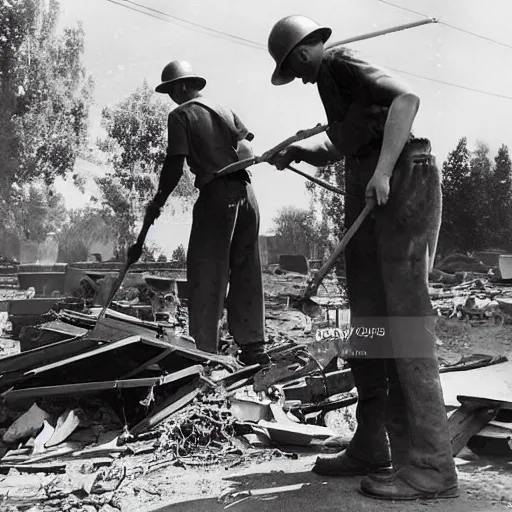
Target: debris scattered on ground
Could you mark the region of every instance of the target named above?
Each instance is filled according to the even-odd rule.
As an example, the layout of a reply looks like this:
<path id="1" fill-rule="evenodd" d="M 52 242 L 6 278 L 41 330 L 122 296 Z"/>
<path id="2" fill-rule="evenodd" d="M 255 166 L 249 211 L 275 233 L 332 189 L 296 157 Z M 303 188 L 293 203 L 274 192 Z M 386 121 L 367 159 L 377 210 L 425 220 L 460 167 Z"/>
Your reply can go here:
<path id="1" fill-rule="evenodd" d="M 336 279 L 328 278 L 319 292 L 318 305 L 309 311 L 295 310 L 289 299 L 301 290 L 309 276 L 275 266 L 264 273 L 267 314 L 268 351 L 273 363 L 268 368 L 242 366 L 236 359 L 238 348 L 224 326 L 222 355 L 214 355 L 199 351 L 187 334 L 186 300 L 169 293 L 170 281 L 158 277 L 149 279 L 153 293 L 134 281 L 120 291 L 103 321 L 92 331 L 101 308 L 90 302 L 103 284 L 89 283 L 93 295 L 35 303 L 26 295 L 1 322 L 5 333 L 12 317 L 16 327 L 5 345 L 21 337 L 21 353 L 0 359 L 0 436 L 0 474 L 5 475 L 0 492 L 0 508 L 7 506 L 49 511 L 73 510 L 102 511 L 119 510 L 122 491 L 141 476 L 152 475 L 170 466 L 184 469 L 223 467 L 227 469 L 282 457 L 295 458 L 302 447 L 319 450 L 340 450 L 347 444 L 355 428 L 355 407 L 357 396 L 349 366 L 338 356 L 336 339 L 317 339 L 316 332 L 325 327 L 343 327 L 349 320 L 346 295 Z M 455 268 L 453 262 L 430 276 L 431 297 L 438 316 L 465 325 L 502 325 L 512 318 L 512 288 L 486 274 Z M 454 454 L 467 461 L 492 450 L 510 458 L 512 425 L 503 405 L 469 407 L 463 399 L 451 417 Z M 471 370 L 506 363 L 506 357 L 474 353 L 451 360 L 440 358 L 441 373 L 464 371 L 471 379 Z M 160 490 L 133 484 L 131 488 L 158 496 Z"/>

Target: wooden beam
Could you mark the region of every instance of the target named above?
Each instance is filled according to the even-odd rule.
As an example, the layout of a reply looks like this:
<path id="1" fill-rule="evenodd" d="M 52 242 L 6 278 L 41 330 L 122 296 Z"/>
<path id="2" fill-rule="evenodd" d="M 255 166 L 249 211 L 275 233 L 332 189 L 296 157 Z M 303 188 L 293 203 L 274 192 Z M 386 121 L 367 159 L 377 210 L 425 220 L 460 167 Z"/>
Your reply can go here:
<path id="1" fill-rule="evenodd" d="M 181 380 L 187 377 L 202 374 L 203 370 L 202 365 L 195 365 L 179 371 L 160 377 L 93 382 L 48 386 L 20 389 L 14 389 L 7 391 L 4 395 L 5 399 L 10 402 L 26 398 L 33 398 L 45 396 L 70 396 L 117 389 L 126 389 L 143 387 L 162 386 Z"/>
<path id="2" fill-rule="evenodd" d="M 0 360 L 0 374 L 5 374 L 11 372 L 25 371 L 60 360 L 85 352 L 98 347 L 101 343 L 95 340 L 79 337 L 68 340 L 66 340 L 11 356 L 5 358 Z"/>
<path id="3" fill-rule="evenodd" d="M 154 411 L 146 418 L 130 429 L 131 435 L 136 435 L 152 429 L 183 407 L 192 402 L 197 395 L 203 391 L 205 384 L 198 379 L 181 388 L 166 400 Z"/>
<path id="4" fill-rule="evenodd" d="M 448 423 L 452 448 L 452 453 L 454 457 L 464 448 L 471 437 L 472 437 L 482 430 L 491 420 L 495 418 L 500 408 L 500 402 L 478 398 L 459 396 L 458 399 L 461 403 L 461 407 L 454 411 L 448 419 Z"/>

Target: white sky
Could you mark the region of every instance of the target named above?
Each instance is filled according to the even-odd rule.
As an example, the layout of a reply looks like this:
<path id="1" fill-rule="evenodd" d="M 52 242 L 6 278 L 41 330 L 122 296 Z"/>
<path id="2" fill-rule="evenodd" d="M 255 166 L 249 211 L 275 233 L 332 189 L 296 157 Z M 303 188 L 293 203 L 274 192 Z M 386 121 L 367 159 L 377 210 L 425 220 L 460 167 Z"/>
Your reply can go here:
<path id="1" fill-rule="evenodd" d="M 98 135 L 101 107 L 116 103 L 131 93 L 145 78 L 153 87 L 159 83 L 161 70 L 170 60 L 186 59 L 209 81 L 205 93 L 236 111 L 255 135 L 254 150 L 259 154 L 299 130 L 325 122 L 325 115 L 315 87 L 296 82 L 288 86 L 274 87 L 269 82 L 274 63 L 266 50 L 246 47 L 225 39 L 211 36 L 178 23 L 169 23 L 138 13 L 104 0 L 61 0 L 61 25 L 73 25 L 81 19 L 86 33 L 85 63 L 96 84 L 91 134 L 94 139 Z M 134 0 L 141 4 L 228 33 L 265 44 L 271 27 L 281 17 L 291 14 L 303 14 L 333 28 L 333 41 L 421 19 L 421 16 L 392 7 L 378 0 L 325 0 L 314 2 L 303 0 Z M 349 45 L 378 64 L 445 81 L 512 97 L 512 49 L 473 37 L 442 25 L 427 25 L 418 28 Z M 512 101 L 460 89 L 397 73 L 402 78 L 412 85 L 421 98 L 421 106 L 414 128 L 416 135 L 430 137 L 440 165 L 461 136 L 467 136 L 471 147 L 478 139 L 488 143 L 494 153 L 503 142 L 512 146 Z M 445 22 L 502 42 L 512 46 L 509 22 L 512 17 L 512 1 L 501 0 L 390 0 L 397 5 L 440 18 Z M 277 210 L 286 205 L 308 206 L 303 178 L 289 172 L 280 173 L 264 164 L 253 168 L 253 181 L 260 205 L 263 233 L 269 230 Z M 180 243 L 187 243 L 190 218 L 183 217 L 173 219 L 161 218 L 150 232 L 150 240 L 155 240 L 168 251 Z M 69 186 L 60 184 L 70 205 L 76 206 L 85 200 Z"/>

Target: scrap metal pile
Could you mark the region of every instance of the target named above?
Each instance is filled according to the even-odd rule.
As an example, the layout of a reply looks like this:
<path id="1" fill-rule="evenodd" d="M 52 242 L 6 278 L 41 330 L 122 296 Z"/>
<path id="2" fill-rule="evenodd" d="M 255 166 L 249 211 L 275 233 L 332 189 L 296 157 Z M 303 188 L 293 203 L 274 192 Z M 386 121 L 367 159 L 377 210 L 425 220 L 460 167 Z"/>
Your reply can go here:
<path id="1" fill-rule="evenodd" d="M 351 370 L 338 366 L 332 351 L 313 350 L 291 339 L 296 335 L 304 335 L 304 315 L 296 311 L 283 311 L 284 324 L 277 318 L 275 309 L 269 308 L 270 353 L 273 365 L 263 370 L 259 365 L 243 367 L 233 355 L 216 355 L 199 351 L 188 336 L 180 334 L 179 326 L 145 320 L 109 308 L 102 322 L 95 323 L 100 308 L 86 308 L 80 311 L 60 307 L 39 315 L 36 325 L 19 314 L 20 303 L 14 309 L 14 316 L 23 326 L 19 331 L 23 340 L 21 353 L 0 359 L 0 390 L 2 397 L 0 412 L 0 473 L 4 475 L 0 492 L 0 508 L 13 507 L 53 510 L 116 510 L 125 487 L 139 476 L 173 465 L 182 467 L 223 465 L 227 468 L 275 457 L 297 457 L 293 451 L 281 451 L 278 446 L 299 446 L 325 440 L 336 433 L 322 425 L 322 412 L 355 403 Z M 225 354 L 237 352 L 231 340 L 225 335 Z M 174 312 L 177 319 L 183 316 L 183 304 Z"/>
<path id="2" fill-rule="evenodd" d="M 136 301 L 126 289 L 100 322 L 96 322 L 100 308 L 77 307 L 79 299 L 60 299 L 60 306 L 43 313 L 44 299 L 19 300 L 10 310 L 21 340 L 21 353 L 0 359 L 0 439 L 0 474 L 4 475 L 0 489 L 0 509 L 5 510 L 78 510 L 110 512 L 121 508 L 120 501 L 127 487 L 136 493 L 137 479 L 171 465 L 183 468 L 219 465 L 228 468 L 276 457 L 296 457 L 297 446 L 342 447 L 341 433 L 350 434 L 354 427 L 353 407 L 357 400 L 352 374 L 338 354 L 336 339 L 316 339 L 317 330 L 334 324 L 329 309 L 340 323 L 339 309 L 346 311 L 346 298 L 334 280 L 326 280 L 313 305 L 303 304 L 309 310 L 295 308 L 289 298 L 303 289 L 308 275 L 273 266 L 264 273 L 266 293 L 266 325 L 272 364 L 264 369 L 258 365 L 243 367 L 234 356 L 238 349 L 226 331 L 223 335 L 223 351 L 218 355 L 201 352 L 186 334 L 186 308 L 178 301 L 166 300 L 172 307 L 172 314 L 160 315 L 161 321 L 153 321 L 126 314 Z M 438 314 L 448 316 L 479 311 L 483 319 L 506 318 L 507 288 L 491 285 L 490 278 L 466 274 L 448 283 L 431 275 L 432 298 Z M 476 356 L 454 362 L 440 361 L 442 373 L 502 363 L 507 358 Z M 344 428 L 329 422 L 331 411 L 347 411 Z M 499 308 L 480 308 L 483 300 L 496 301 Z M 20 315 L 21 306 L 31 309 L 31 315 Z M 454 307 L 454 300 L 464 300 L 461 308 Z"/>

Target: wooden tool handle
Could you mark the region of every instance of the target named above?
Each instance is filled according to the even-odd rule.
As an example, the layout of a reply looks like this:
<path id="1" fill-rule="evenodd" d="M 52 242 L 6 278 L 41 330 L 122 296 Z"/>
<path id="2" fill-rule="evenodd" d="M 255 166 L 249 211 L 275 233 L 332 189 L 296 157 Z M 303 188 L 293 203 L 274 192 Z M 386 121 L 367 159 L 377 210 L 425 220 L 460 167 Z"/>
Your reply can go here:
<path id="1" fill-rule="evenodd" d="M 249 158 L 239 161 L 233 163 L 214 173 L 216 177 L 224 176 L 246 168 L 256 164 L 268 161 L 271 157 L 291 144 L 311 137 L 327 130 L 328 126 L 320 124 L 313 128 L 299 131 L 294 135 L 286 139 L 269 150 L 265 152 L 262 156 Z"/>
<path id="2" fill-rule="evenodd" d="M 304 295 L 305 299 L 309 298 L 317 291 L 320 284 L 325 277 L 332 269 L 336 261 L 345 249 L 347 245 L 361 225 L 376 205 L 376 200 L 372 198 L 366 204 L 364 208 L 350 228 L 346 232 L 341 241 L 335 249 L 327 261 L 319 270 L 316 274 L 311 284 L 307 289 Z"/>
<path id="3" fill-rule="evenodd" d="M 291 144 L 299 141 L 304 140 L 318 134 L 324 132 L 328 129 L 328 125 L 323 125 L 319 124 L 315 127 L 310 129 L 302 130 L 298 132 L 294 135 L 286 139 L 269 150 L 262 155 L 261 161 L 267 161 L 273 156 L 277 153 L 284 149 Z"/>
<path id="4" fill-rule="evenodd" d="M 314 176 L 312 176 L 298 169 L 291 165 L 288 165 L 287 168 L 295 173 L 304 177 L 318 185 L 324 188 L 340 195 L 346 195 L 346 193 L 340 189 L 334 186 L 329 183 Z"/>

